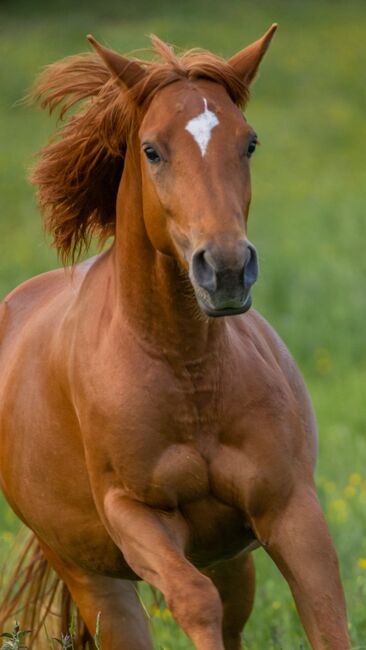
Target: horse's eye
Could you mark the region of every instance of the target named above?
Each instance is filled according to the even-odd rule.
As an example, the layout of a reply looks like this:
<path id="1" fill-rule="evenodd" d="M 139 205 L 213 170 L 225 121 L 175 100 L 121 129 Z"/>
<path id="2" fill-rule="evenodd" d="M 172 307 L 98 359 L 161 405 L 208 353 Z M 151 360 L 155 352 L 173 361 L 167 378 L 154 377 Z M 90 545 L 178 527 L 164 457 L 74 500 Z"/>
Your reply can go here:
<path id="1" fill-rule="evenodd" d="M 144 147 L 144 152 L 147 158 L 150 163 L 156 163 L 160 162 L 161 159 L 159 155 L 156 151 L 152 146 L 148 145 L 149 146 Z"/>
<path id="2" fill-rule="evenodd" d="M 255 152 L 257 144 L 257 138 L 253 138 L 255 139 L 251 140 L 248 146 L 247 151 L 247 156 L 249 159 L 254 152 Z"/>

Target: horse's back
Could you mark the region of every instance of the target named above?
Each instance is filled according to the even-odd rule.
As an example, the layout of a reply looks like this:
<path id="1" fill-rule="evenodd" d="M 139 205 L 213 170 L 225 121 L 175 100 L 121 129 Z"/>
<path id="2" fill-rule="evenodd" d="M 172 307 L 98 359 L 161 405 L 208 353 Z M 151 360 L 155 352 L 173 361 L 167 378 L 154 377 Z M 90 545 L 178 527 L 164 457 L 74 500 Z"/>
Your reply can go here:
<path id="1" fill-rule="evenodd" d="M 4 351 L 4 347 L 10 339 L 14 341 L 34 320 L 40 321 L 44 315 L 44 320 L 54 317 L 64 312 L 65 306 L 72 301 L 87 271 L 97 258 L 92 258 L 78 265 L 74 269 L 66 268 L 61 268 L 40 274 L 29 279 L 18 286 L 10 293 L 0 305 L 0 356 Z"/>
<path id="2" fill-rule="evenodd" d="M 1 341 L 3 332 L 5 331 L 7 316 L 8 308 L 6 303 L 0 303 L 0 343 Z"/>
<path id="3" fill-rule="evenodd" d="M 64 273 L 62 269 L 53 271 L 42 274 L 26 281 L 14 289 L 5 299 L 1 305 L 0 318 L 0 341 L 3 341 L 8 335 L 13 334 L 18 331 L 35 315 L 62 291 L 65 285 Z"/>

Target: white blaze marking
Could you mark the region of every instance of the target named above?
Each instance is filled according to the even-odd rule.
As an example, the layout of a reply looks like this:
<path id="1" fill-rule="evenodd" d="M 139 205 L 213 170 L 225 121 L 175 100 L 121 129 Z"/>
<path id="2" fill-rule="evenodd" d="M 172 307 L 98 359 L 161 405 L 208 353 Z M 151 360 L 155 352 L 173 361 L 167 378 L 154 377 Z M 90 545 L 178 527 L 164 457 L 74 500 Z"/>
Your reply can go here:
<path id="1" fill-rule="evenodd" d="M 197 143 L 201 151 L 202 157 L 205 155 L 208 144 L 211 138 L 211 131 L 220 123 L 215 113 L 207 109 L 207 102 L 206 98 L 203 98 L 204 104 L 204 111 L 200 114 L 188 122 L 185 128 L 193 137 Z"/>

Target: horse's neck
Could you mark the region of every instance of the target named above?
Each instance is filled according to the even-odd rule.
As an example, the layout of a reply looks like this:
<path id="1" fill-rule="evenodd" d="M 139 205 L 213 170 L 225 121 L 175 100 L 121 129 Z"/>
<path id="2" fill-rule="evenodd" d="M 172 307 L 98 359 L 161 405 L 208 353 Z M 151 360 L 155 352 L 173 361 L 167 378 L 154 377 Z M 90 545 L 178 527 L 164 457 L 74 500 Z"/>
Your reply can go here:
<path id="1" fill-rule="evenodd" d="M 189 278 L 179 268 L 175 260 L 156 251 L 153 247 L 147 235 L 144 222 L 140 187 L 135 175 L 127 166 L 120 188 L 118 200 L 115 253 L 115 261 L 117 284 L 116 294 L 122 317 L 140 338 L 173 358 L 179 356 L 188 360 L 203 359 L 215 349 L 225 328 L 221 319 L 208 319 L 199 310 Z"/>

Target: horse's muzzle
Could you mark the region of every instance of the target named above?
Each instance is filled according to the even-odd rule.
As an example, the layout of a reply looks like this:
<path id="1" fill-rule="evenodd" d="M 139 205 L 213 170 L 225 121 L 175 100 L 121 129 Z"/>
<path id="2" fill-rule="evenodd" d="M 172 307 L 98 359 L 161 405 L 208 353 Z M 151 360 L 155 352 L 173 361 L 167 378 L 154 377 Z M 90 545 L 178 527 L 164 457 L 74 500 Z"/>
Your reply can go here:
<path id="1" fill-rule="evenodd" d="M 211 316 L 220 316 L 240 314 L 245 312 L 251 307 L 251 298 L 250 291 L 258 276 L 258 265 L 256 249 L 248 240 L 241 240 L 225 248 L 214 245 L 199 248 L 192 256 L 190 267 L 190 276 L 199 305 L 205 313 Z"/>

